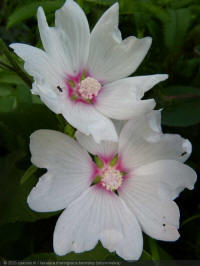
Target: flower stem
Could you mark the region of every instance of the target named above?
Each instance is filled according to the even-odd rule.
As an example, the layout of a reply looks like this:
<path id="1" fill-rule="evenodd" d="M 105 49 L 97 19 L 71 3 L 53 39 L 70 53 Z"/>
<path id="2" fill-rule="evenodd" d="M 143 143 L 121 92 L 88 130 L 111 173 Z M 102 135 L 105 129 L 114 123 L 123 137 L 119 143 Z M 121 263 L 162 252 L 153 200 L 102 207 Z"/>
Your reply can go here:
<path id="1" fill-rule="evenodd" d="M 0 67 L 3 69 L 8 69 L 12 71 L 14 71 L 14 69 L 9 65 L 1 61 L 0 62 Z"/>
<path id="2" fill-rule="evenodd" d="M 25 183 L 37 170 L 39 168 L 35 167 L 37 166 L 31 165 L 26 171 L 22 177 L 20 181 L 21 184 Z"/>
<path id="3" fill-rule="evenodd" d="M 152 259 L 156 261 L 160 260 L 160 258 L 157 244 L 155 240 L 149 237 L 148 240 L 149 240 L 149 244 L 152 256 Z"/>
<path id="4" fill-rule="evenodd" d="M 9 67 L 10 68 L 17 73 L 18 76 L 30 87 L 32 87 L 32 82 L 30 78 L 23 72 L 21 68 L 17 63 L 13 55 L 13 54 L 8 48 L 2 39 L 0 39 L 0 49 L 5 55 L 9 62 L 12 66 L 12 67 L 13 68 Z"/>

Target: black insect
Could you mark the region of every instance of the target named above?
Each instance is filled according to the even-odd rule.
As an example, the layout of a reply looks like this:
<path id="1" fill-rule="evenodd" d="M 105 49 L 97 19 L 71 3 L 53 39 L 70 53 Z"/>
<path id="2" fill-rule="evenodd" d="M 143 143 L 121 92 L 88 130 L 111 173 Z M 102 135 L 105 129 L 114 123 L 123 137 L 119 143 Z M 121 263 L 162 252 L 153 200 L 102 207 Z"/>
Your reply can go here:
<path id="1" fill-rule="evenodd" d="M 57 86 L 57 89 L 61 92 L 64 90 L 59 86 Z"/>

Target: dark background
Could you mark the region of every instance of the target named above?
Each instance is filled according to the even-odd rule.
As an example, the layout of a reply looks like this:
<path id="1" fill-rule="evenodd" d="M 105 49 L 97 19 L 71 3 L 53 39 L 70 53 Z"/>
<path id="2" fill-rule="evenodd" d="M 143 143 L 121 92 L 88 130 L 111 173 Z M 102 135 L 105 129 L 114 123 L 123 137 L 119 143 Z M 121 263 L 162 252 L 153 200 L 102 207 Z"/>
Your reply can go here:
<path id="1" fill-rule="evenodd" d="M 93 251 L 84 253 L 79 255 L 72 253 L 64 257 L 57 257 L 53 254 L 52 243 L 53 232 L 58 215 L 54 213 L 40 214 L 32 212 L 25 203 L 28 194 L 42 172 L 30 167 L 30 156 L 28 148 L 30 134 L 37 129 L 44 128 L 62 130 L 70 134 L 70 128 L 64 128 L 64 122 L 60 116 L 58 117 L 40 102 L 39 98 L 30 94 L 30 87 L 13 71 L 9 68 L 10 64 L 0 47 L 0 258 L 12 260 L 16 259 L 83 260 L 121 260 L 115 253 L 111 254 L 99 244 Z M 169 74 L 169 79 L 154 87 L 145 97 L 150 98 L 155 98 L 157 102 L 157 109 L 163 108 L 162 115 L 162 123 L 164 132 L 181 134 L 184 138 L 188 138 L 193 144 L 193 153 L 187 164 L 193 167 L 198 173 L 200 169 L 200 124 L 200 0 L 120 0 L 120 28 L 123 38 L 132 35 L 139 37 L 152 36 L 153 43 L 149 53 L 134 75 L 143 75 L 163 73 Z M 200 259 L 200 195 L 198 182 L 193 191 L 184 191 L 177 200 L 181 213 L 180 233 L 182 237 L 176 242 L 168 242 L 155 241 L 144 235 L 145 246 L 141 260 L 168 260 L 172 259 L 193 260 Z M 0 36 L 7 45 L 13 42 L 19 42 L 41 47 L 36 18 L 36 10 L 39 5 L 43 6 L 46 13 L 49 24 L 54 25 L 54 11 L 63 5 L 64 0 L 42 0 L 38 1 L 22 0 L 0 0 Z M 115 1 L 109 0 L 87 0 L 85 1 L 77 1 L 85 11 L 92 28 L 102 13 Z M 23 67 L 23 62 L 13 55 L 15 60 Z"/>

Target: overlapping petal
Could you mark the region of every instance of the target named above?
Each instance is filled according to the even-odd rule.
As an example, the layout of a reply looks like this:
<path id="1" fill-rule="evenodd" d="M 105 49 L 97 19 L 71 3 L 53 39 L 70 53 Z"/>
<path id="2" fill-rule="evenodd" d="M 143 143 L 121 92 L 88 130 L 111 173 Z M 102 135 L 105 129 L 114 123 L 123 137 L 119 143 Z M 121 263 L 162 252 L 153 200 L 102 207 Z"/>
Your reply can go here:
<path id="1" fill-rule="evenodd" d="M 126 120 L 130 119 L 135 116 L 138 116 L 152 110 L 155 106 L 155 99 L 144 100 L 140 101 L 146 91 L 150 90 L 153 86 L 162 81 L 168 78 L 168 75 L 152 75 L 150 76 L 144 76 L 132 77 L 119 80 L 111 83 L 105 84 L 101 92 L 98 96 L 97 102 L 95 105 L 96 109 L 98 110 L 106 116 L 115 119 L 121 119 Z"/>
<path id="2" fill-rule="evenodd" d="M 32 163 L 41 168 L 46 168 L 48 171 L 40 179 L 37 185 L 32 190 L 28 198 L 28 203 L 31 209 L 40 212 L 56 211 L 67 207 L 70 202 L 75 199 L 90 186 L 90 180 L 93 171 L 91 159 L 86 151 L 81 148 L 75 141 L 66 135 L 52 130 L 39 130 L 31 135 L 30 148 L 32 156 Z"/>
<path id="3" fill-rule="evenodd" d="M 90 136 L 88 136 L 78 131 L 77 131 L 75 135 L 77 140 L 82 147 L 92 154 L 101 157 L 108 158 L 116 155 L 118 150 L 118 143 L 109 141 L 101 141 L 101 143 L 100 144 L 96 143 L 94 139 Z"/>
<path id="4" fill-rule="evenodd" d="M 152 162 L 159 160 L 166 159 L 172 159 L 180 161 L 184 161 L 190 156 L 191 152 L 191 145 L 189 141 L 183 138 L 179 135 L 173 134 L 163 134 L 161 130 L 160 115 L 160 111 L 153 111 L 145 115 L 137 117 L 127 122 L 123 128 L 120 135 L 119 140 L 119 154 L 121 155 L 124 164 L 127 168 L 134 169 L 139 166 Z"/>
<path id="5" fill-rule="evenodd" d="M 82 252 L 94 248 L 99 239 L 105 248 L 112 252 L 115 251 L 118 255 L 127 260 L 135 260 L 140 257 L 143 243 L 141 229 L 136 219 L 121 199 L 114 194 L 110 194 L 105 191 L 97 190 L 93 186 L 86 191 L 77 199 L 70 204 L 66 210 L 62 213 L 57 222 L 54 233 L 54 250 L 59 255 L 63 255 L 71 251 Z"/>
<path id="6" fill-rule="evenodd" d="M 66 120 L 76 128 L 82 132 L 87 135 L 92 135 L 98 144 L 101 140 L 114 141 L 116 142 L 118 138 L 115 128 L 111 120 L 110 120 L 97 111 L 92 105 L 86 104 L 79 102 L 73 103 L 75 102 L 69 101 L 68 100 L 67 104 L 63 104 L 62 109 L 62 113 Z"/>
<path id="7" fill-rule="evenodd" d="M 103 81 L 105 83 L 113 81 L 128 76 L 135 71 L 144 58 L 148 51 L 150 47 L 151 43 L 151 38 L 147 37 L 142 39 L 138 39 L 133 36 L 129 37 L 124 40 L 122 40 L 120 32 L 118 28 L 119 6 L 117 2 L 107 10 L 102 16 L 95 26 L 91 34 L 90 50 L 89 52 L 88 67 L 91 74 L 99 80 Z"/>

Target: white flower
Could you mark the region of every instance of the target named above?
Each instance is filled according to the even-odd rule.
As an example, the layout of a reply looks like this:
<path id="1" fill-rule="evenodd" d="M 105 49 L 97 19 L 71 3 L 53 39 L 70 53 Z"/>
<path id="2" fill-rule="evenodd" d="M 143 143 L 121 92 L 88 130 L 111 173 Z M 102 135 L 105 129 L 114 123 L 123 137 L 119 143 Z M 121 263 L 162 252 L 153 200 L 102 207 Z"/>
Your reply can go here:
<path id="1" fill-rule="evenodd" d="M 154 85 L 161 81 L 166 79 L 168 75 L 154 75 L 125 78 L 137 69 L 145 56 L 151 44 L 151 37 L 140 39 L 132 36 L 122 41 L 120 30 L 118 28 L 118 4 L 116 3 L 104 13 L 90 34 L 88 22 L 83 10 L 72 0 L 67 0 L 63 7 L 55 12 L 55 27 L 49 27 L 47 23 L 43 9 L 39 6 L 37 15 L 40 34 L 43 45 L 45 51 L 28 45 L 15 43 L 10 45 L 14 50 L 25 62 L 24 68 L 34 79 L 32 93 L 40 95 L 41 99 L 53 112 L 62 114 L 68 122 L 80 131 L 88 135 L 91 134 L 98 143 L 101 140 L 108 140 L 117 141 L 117 136 L 116 131 L 112 122 L 109 118 L 121 120 L 128 120 L 134 116 L 139 115 L 153 109 L 156 102 L 152 99 L 140 101 L 146 91 L 150 90 Z"/>
<path id="2" fill-rule="evenodd" d="M 126 122 L 121 130 L 122 125 L 118 123 L 117 128 L 119 132 L 119 143 L 102 141 L 100 146 L 92 138 L 77 131 L 76 136 L 79 143 L 62 133 L 50 130 L 39 130 L 31 135 L 30 149 L 32 154 L 32 162 L 39 167 L 47 169 L 47 173 L 43 175 L 28 197 L 28 203 L 31 209 L 40 212 L 55 211 L 65 209 L 58 219 L 54 233 L 54 249 L 57 255 L 63 255 L 72 251 L 81 252 L 93 249 L 99 240 L 110 252 L 115 251 L 118 255 L 127 260 L 135 260 L 140 257 L 143 247 L 142 231 L 155 239 L 169 241 L 176 241 L 179 237 L 178 229 L 179 225 L 179 210 L 174 200 L 184 188 L 192 189 L 196 180 L 196 173 L 190 167 L 183 164 L 191 152 L 191 145 L 189 141 L 173 134 L 163 134 L 160 127 L 160 111 L 152 111 L 152 112 Z M 97 156 L 96 165 L 87 152 Z M 97 184 L 91 185 L 95 180 Z"/>

